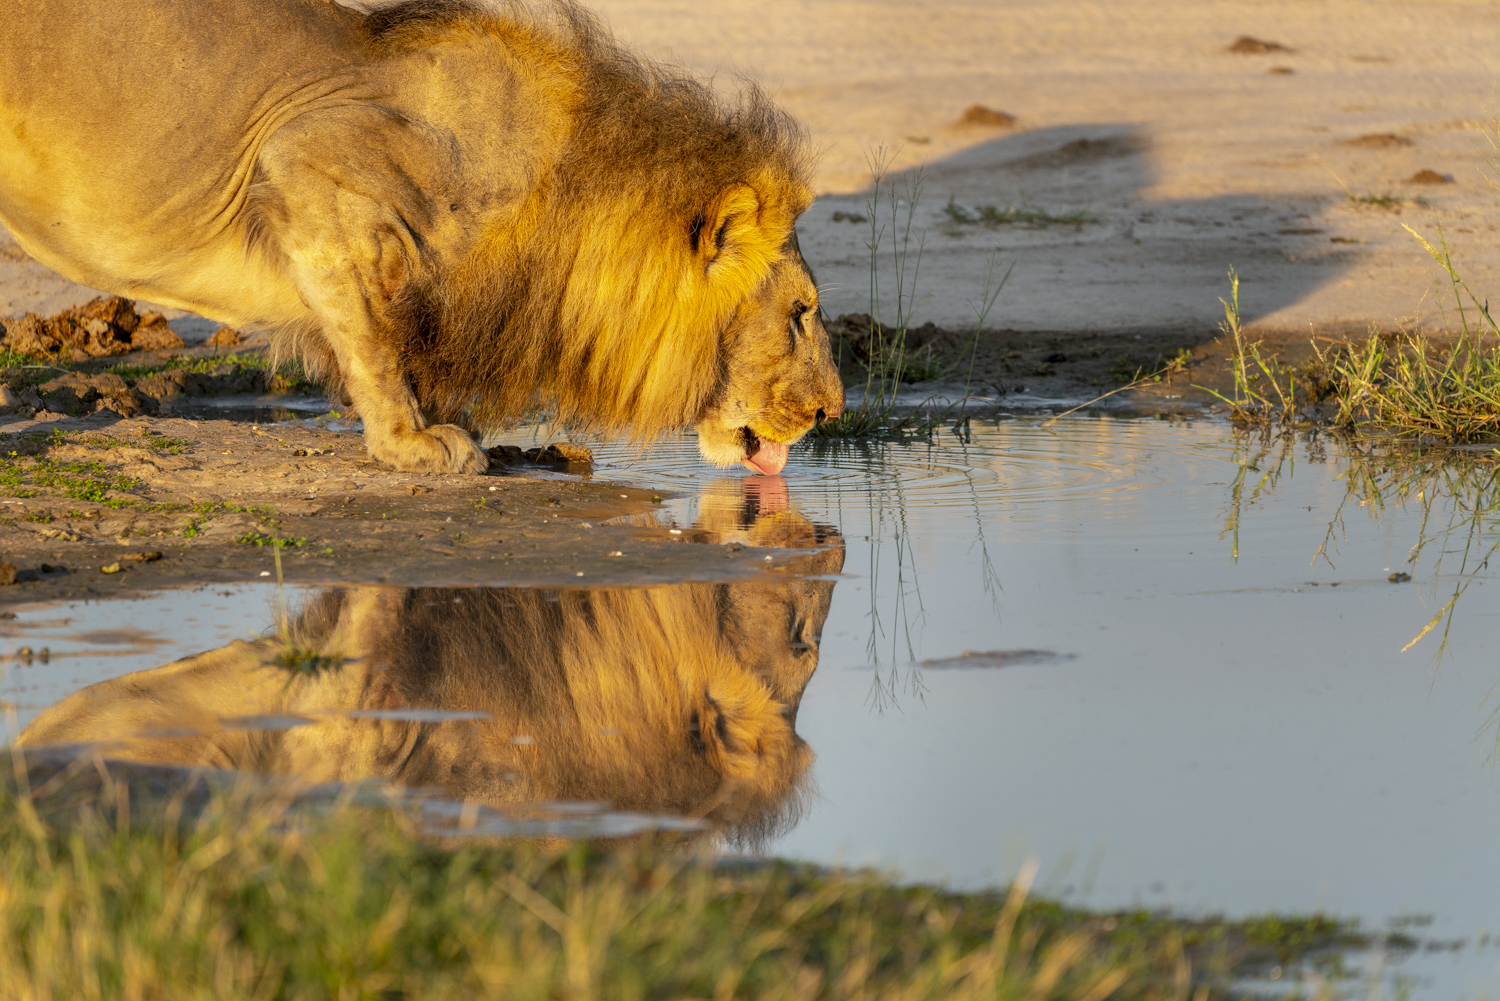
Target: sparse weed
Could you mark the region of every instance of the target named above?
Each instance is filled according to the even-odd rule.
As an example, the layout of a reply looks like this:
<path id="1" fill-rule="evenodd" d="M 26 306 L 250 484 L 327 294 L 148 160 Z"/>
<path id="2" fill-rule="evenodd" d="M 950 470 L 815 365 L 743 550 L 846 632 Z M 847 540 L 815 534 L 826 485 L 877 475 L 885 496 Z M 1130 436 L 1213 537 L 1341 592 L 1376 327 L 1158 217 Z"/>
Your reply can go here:
<path id="1" fill-rule="evenodd" d="M 1067 225 L 1079 227 L 1100 222 L 1099 215 L 1086 210 L 1078 209 L 1055 213 L 1037 206 L 1025 205 L 1000 208 L 993 205 L 985 205 L 970 209 L 960 206 L 951 197 L 943 211 L 954 225 L 983 225 L 988 227 L 1017 226 L 1027 229 L 1041 229 L 1056 225 Z"/>
<path id="2" fill-rule="evenodd" d="M 865 353 L 866 380 L 862 400 L 836 419 L 812 428 L 814 438 L 845 439 L 887 435 L 898 437 L 929 434 L 952 420 L 954 410 L 967 406 L 980 330 L 1011 273 L 998 276 L 998 260 L 993 253 L 987 261 L 986 278 L 978 305 L 963 403 L 940 408 L 919 406 L 898 413 L 897 398 L 902 383 L 936 381 L 955 375 L 931 343 L 912 350 L 907 343 L 917 296 L 925 234 L 918 233 L 913 249 L 913 232 L 925 178 L 921 169 L 907 176 L 904 191 L 898 192 L 895 182 L 885 185 L 885 169 L 889 161 L 880 151 L 870 158 L 872 183 L 865 214 L 869 221 L 870 327 Z M 882 322 L 879 267 L 886 229 L 881 222 L 882 210 L 888 211 L 896 286 L 894 324 Z"/>
<path id="3" fill-rule="evenodd" d="M 1387 210 L 1397 210 L 1405 201 L 1404 197 L 1388 192 L 1373 194 L 1357 195 L 1347 190 L 1345 196 L 1348 203 L 1360 207 L 1369 207 Z"/>
<path id="4" fill-rule="evenodd" d="M 280 538 L 270 533 L 254 530 L 250 530 L 234 538 L 236 543 L 261 547 L 268 546 L 274 546 L 278 548 L 299 548 L 305 545 L 307 541 L 305 537 L 291 538 Z"/>
<path id="5" fill-rule="evenodd" d="M 1276 355 L 1263 354 L 1259 342 L 1249 342 L 1243 330 L 1240 307 L 1240 278 L 1232 268 L 1229 273 L 1232 294 L 1229 300 L 1220 299 L 1226 316 L 1219 329 L 1232 340 L 1231 372 L 1234 385 L 1232 399 L 1208 387 L 1194 386 L 1221 400 L 1228 408 L 1233 421 L 1288 428 L 1314 415 L 1305 412 L 1306 404 L 1316 404 L 1317 398 L 1309 399 L 1306 391 L 1298 397 L 1298 373 L 1283 367 Z"/>

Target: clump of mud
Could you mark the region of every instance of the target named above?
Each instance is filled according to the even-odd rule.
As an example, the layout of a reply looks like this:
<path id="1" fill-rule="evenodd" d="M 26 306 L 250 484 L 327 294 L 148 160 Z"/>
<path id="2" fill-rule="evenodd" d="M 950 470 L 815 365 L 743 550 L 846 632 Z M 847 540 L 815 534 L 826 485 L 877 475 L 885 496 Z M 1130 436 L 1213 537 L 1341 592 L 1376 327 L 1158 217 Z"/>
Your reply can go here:
<path id="1" fill-rule="evenodd" d="M 35 369 L 21 368 L 0 369 L 0 414 L 78 416 L 109 410 L 122 417 L 171 415 L 179 398 L 287 392 L 299 388 L 284 376 L 266 367 L 238 364 L 235 358 L 205 370 L 190 368 L 168 368 L 130 379 L 111 372 L 93 373 L 73 371 L 38 384 L 34 382 Z"/>
<path id="2" fill-rule="evenodd" d="M 1409 147 L 1414 145 L 1414 141 L 1409 138 L 1392 133 L 1379 133 L 1377 134 L 1366 134 L 1353 139 L 1342 140 L 1340 144 L 1354 147 L 1376 149 L 1381 149 Z"/>
<path id="3" fill-rule="evenodd" d="M 1014 127 L 1017 123 L 1017 118 L 1009 113 L 995 110 L 979 104 L 973 104 L 959 117 L 958 125 L 969 126 L 1002 127 L 1007 128 Z"/>
<path id="4" fill-rule="evenodd" d="M 208 346 L 217 347 L 232 347 L 240 345 L 243 339 L 239 331 L 228 327 L 219 327 L 205 342 Z"/>
<path id="5" fill-rule="evenodd" d="M 185 343 L 168 325 L 163 315 L 157 311 L 140 316 L 131 301 L 120 296 L 98 297 L 83 305 L 66 310 L 46 319 L 30 312 L 20 318 L 0 322 L 0 345 L 18 353 L 77 361 L 121 355 L 134 351 L 182 348 Z"/>
<path id="6" fill-rule="evenodd" d="M 519 446 L 499 445 L 486 450 L 493 468 L 498 466 L 530 464 L 545 466 L 576 473 L 590 471 L 594 455 L 587 447 L 566 443 L 553 443 L 545 446 L 522 450 Z"/>
<path id="7" fill-rule="evenodd" d="M 1455 183 L 1453 175 L 1439 173 L 1430 169 L 1421 169 L 1403 183 L 1410 184 L 1418 184 L 1431 185 Z"/>
<path id="8" fill-rule="evenodd" d="M 847 344 L 855 359 L 868 364 L 879 351 L 890 351 L 895 340 L 900 337 L 903 350 L 908 353 L 928 348 L 948 351 L 957 347 L 957 336 L 936 326 L 931 322 L 908 328 L 902 338 L 899 331 L 883 327 L 868 314 L 843 314 L 827 325 L 830 336 Z"/>
<path id="9" fill-rule="evenodd" d="M 1226 52 L 1237 54 L 1267 54 L 1279 52 L 1292 52 L 1292 49 L 1280 43 L 1256 38 L 1252 36 L 1245 35 L 1238 38 L 1226 48 Z"/>

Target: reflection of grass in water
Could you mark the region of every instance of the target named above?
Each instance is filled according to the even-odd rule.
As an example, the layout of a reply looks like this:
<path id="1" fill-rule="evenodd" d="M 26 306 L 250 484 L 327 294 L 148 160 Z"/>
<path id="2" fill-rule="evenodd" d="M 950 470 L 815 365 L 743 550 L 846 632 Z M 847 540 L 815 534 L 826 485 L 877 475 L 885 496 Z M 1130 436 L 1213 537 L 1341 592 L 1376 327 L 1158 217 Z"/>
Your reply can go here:
<path id="1" fill-rule="evenodd" d="M 889 485 L 863 491 L 869 533 L 869 631 L 865 642 L 866 656 L 875 670 L 869 701 L 878 712 L 897 707 L 902 696 L 924 699 L 926 690 L 919 661 L 919 634 L 927 615 L 922 595 L 920 574 L 912 539 L 903 474 L 921 462 L 914 443 L 868 441 L 814 441 L 813 454 L 820 457 L 839 453 L 856 458 L 860 465 L 870 470 L 871 484 L 884 483 L 884 470 L 891 470 Z M 1001 583 L 985 538 L 983 515 L 973 474 L 972 435 L 967 425 L 953 432 L 958 459 L 970 497 L 979 564 L 981 590 L 989 597 L 996 620 L 1000 618 Z M 927 459 L 949 461 L 941 444 L 928 438 L 925 452 Z"/>
<path id="2" fill-rule="evenodd" d="M 1456 560 L 1454 589 L 1445 603 L 1403 650 L 1409 649 L 1441 624 L 1442 637 L 1436 656 L 1445 653 L 1457 603 L 1500 545 L 1495 533 L 1500 527 L 1500 452 L 1388 449 L 1353 443 L 1346 447 L 1346 493 L 1333 517 L 1318 556 L 1328 560 L 1328 547 L 1344 535 L 1344 509 L 1351 499 L 1377 516 L 1387 503 L 1416 504 L 1421 512 L 1420 526 L 1405 563 L 1414 572 L 1424 552 L 1437 545 L 1437 552 L 1429 575 L 1435 577 Z"/>
<path id="3" fill-rule="evenodd" d="M 1418 506 L 1422 517 L 1405 564 L 1414 574 L 1424 553 L 1438 548 L 1428 576 L 1435 578 L 1447 570 L 1456 576 L 1452 592 L 1439 610 L 1403 649 L 1403 653 L 1442 624 L 1442 639 L 1435 656 L 1441 658 L 1446 648 L 1457 604 L 1500 545 L 1500 451 L 1406 446 L 1396 442 L 1363 440 L 1345 436 L 1332 439 L 1336 459 L 1344 468 L 1338 475 L 1346 490 L 1328 525 L 1324 540 L 1312 557 L 1334 566 L 1330 553 L 1347 534 L 1344 515 L 1351 501 L 1377 519 L 1389 504 Z M 1239 468 L 1229 488 L 1229 511 L 1221 537 L 1232 536 L 1232 558 L 1239 557 L 1239 530 L 1244 509 L 1276 490 L 1283 476 L 1291 477 L 1295 470 L 1297 442 L 1291 437 L 1266 433 L 1243 432 L 1237 436 L 1233 460 Z M 1312 433 L 1303 440 L 1308 460 L 1327 462 L 1329 437 Z"/>
<path id="4" fill-rule="evenodd" d="M 127 794 L 112 782 L 91 794 L 63 791 L 35 801 L 20 769 L 0 794 L 0 998 L 402 998 L 414 1001 L 499 997 L 613 1001 L 634 998 L 806 999 L 887 998 L 969 1001 L 1103 1001 L 1107 998 L 1219 1001 L 1242 979 L 1369 942 L 1350 925 L 1319 916 L 1238 922 L 1178 918 L 1141 909 L 1097 914 L 1030 897 L 1035 865 L 1024 867 L 1009 893 L 958 893 L 889 883 L 872 874 L 830 872 L 792 863 L 716 867 L 713 857 L 650 842 L 612 848 L 581 842 L 440 843 L 420 835 L 411 819 L 398 812 L 340 807 L 316 815 L 250 796 L 216 796 L 198 813 Z"/>

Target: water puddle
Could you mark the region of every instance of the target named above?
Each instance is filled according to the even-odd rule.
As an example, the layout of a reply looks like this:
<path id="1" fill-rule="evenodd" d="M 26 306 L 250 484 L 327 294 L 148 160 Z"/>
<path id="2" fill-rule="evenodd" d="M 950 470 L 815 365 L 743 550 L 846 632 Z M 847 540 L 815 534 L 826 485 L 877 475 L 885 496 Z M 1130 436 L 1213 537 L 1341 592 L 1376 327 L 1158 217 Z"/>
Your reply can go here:
<path id="1" fill-rule="evenodd" d="M 492 832 L 565 822 L 570 803 L 611 832 L 707 823 L 739 851 L 892 868 L 905 877 L 973 888 L 1007 881 L 1030 855 L 1044 861 L 1043 892 L 1076 904 L 1238 914 L 1316 910 L 1414 926 L 1433 948 L 1404 956 L 1402 978 L 1420 996 L 1475 996 L 1500 987 L 1500 957 L 1487 943 L 1500 921 L 1497 659 L 1500 595 L 1488 559 L 1498 492 L 1493 453 L 1393 461 L 1328 441 L 1260 442 L 1217 423 L 1078 418 L 1048 427 L 1028 416 L 909 443 L 812 444 L 776 479 L 707 472 L 687 438 L 660 443 L 648 454 L 597 444 L 595 475 L 677 494 L 639 522 L 727 545 L 782 547 L 761 577 L 744 581 L 582 589 L 349 587 L 295 591 L 281 625 L 273 586 L 165 593 L 136 601 L 19 608 L 0 627 L 9 667 L 3 691 L 30 741 L 100 741 L 139 761 L 292 774 L 316 783 L 376 778 L 433 791 L 434 823 Z"/>
<path id="2" fill-rule="evenodd" d="M 176 402 L 173 414 L 180 417 L 211 420 L 231 420 L 254 424 L 273 424 L 312 419 L 329 413 L 329 401 L 320 397 L 289 397 L 284 394 L 249 394 L 212 397 L 183 397 Z"/>

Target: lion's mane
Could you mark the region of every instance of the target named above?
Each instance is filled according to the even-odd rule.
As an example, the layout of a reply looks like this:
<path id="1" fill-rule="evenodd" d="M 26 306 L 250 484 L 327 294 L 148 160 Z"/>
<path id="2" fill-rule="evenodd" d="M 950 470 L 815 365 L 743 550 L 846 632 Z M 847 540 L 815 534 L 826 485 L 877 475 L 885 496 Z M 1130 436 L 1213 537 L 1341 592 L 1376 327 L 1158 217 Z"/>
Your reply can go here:
<path id="1" fill-rule="evenodd" d="M 721 99 L 706 85 L 674 69 L 638 57 L 622 49 L 594 16 L 570 0 L 541 3 L 418 0 L 368 15 L 364 25 L 377 58 L 398 58 L 437 44 L 497 44 L 533 79 L 543 79 L 555 105 L 549 122 L 553 152 L 536 155 L 533 187 L 505 224 L 477 234 L 468 258 L 441 272 L 416 276 L 392 306 L 403 322 L 402 358 L 418 401 L 433 420 L 486 427 L 517 417 L 545 401 L 562 417 L 646 438 L 695 421 L 723 377 L 719 335 L 740 303 L 765 281 L 810 199 L 808 146 L 801 128 L 750 83 L 735 104 Z M 700 244 L 725 235 L 708 231 L 712 220 L 744 207 L 730 250 L 713 261 L 712 277 L 701 263 Z M 527 108 L 496 107 L 493 114 L 528 114 Z"/>

